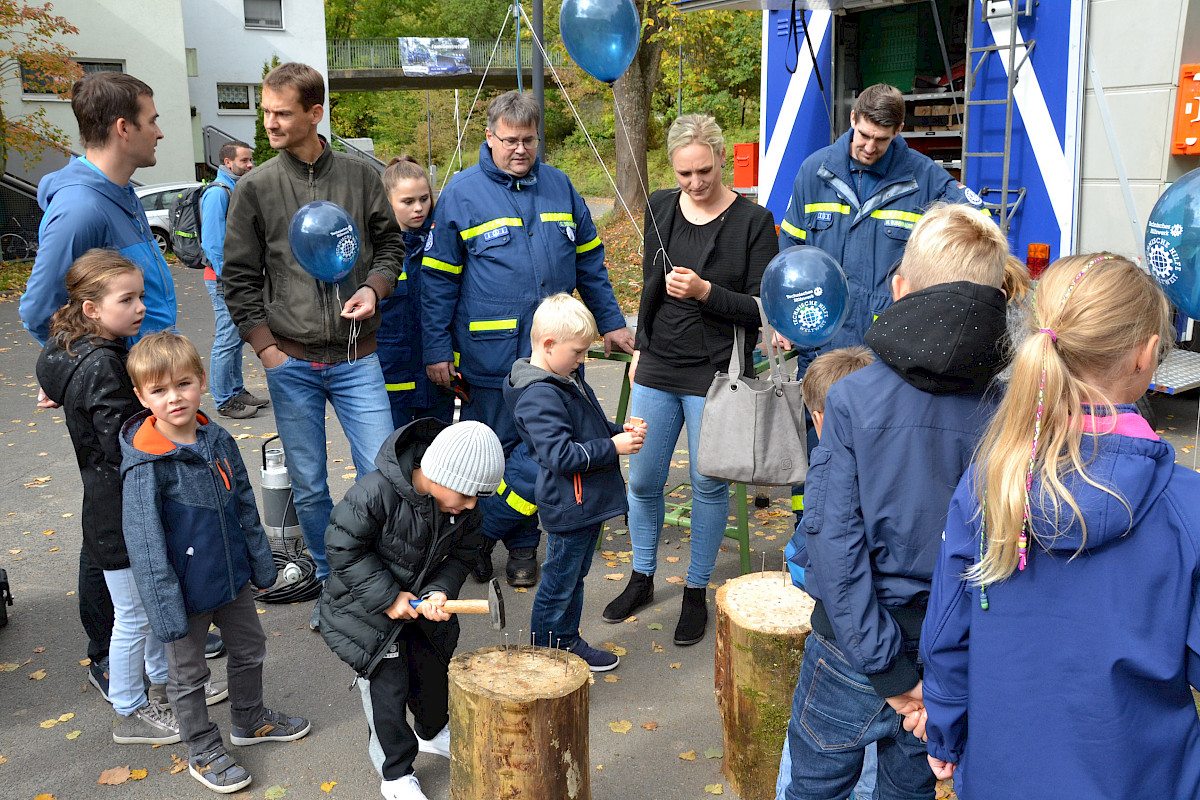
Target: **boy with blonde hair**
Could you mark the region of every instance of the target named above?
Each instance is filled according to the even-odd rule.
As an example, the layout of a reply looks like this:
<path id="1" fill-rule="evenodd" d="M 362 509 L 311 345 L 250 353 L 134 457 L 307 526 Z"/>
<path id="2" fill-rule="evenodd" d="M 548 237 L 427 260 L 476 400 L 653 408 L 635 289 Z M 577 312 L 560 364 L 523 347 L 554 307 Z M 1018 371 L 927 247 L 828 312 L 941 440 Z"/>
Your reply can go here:
<path id="1" fill-rule="evenodd" d="M 534 313 L 531 325 L 532 357 L 518 360 L 512 367 L 504 390 L 505 400 L 512 411 L 520 437 L 539 467 L 534 496 L 547 539 L 543 576 L 534 600 L 530 629 L 534 644 L 564 648 L 583 658 L 594 672 L 611 670 L 620 664 L 618 656 L 592 648 L 579 634 L 584 583 L 603 521 L 627 512 L 625 489 L 618 458 L 641 450 L 646 427 L 611 423 L 580 371 L 592 341 L 598 336 L 596 322 L 584 304 L 564 292 L 545 298 Z"/>
<path id="2" fill-rule="evenodd" d="M 856 783 L 868 744 L 878 743 L 877 797 L 934 798 L 934 783 L 922 742 L 902 727 L 903 715 L 921 707 L 921 671 L 915 654 L 949 499 L 994 408 L 984 394 L 1003 364 L 1006 301 L 1001 289 L 1009 246 L 998 228 L 975 209 L 954 205 L 932 207 L 915 226 L 891 288 L 896 302 L 880 314 L 864 338 L 878 360 L 833 383 L 825 399 L 820 442 L 811 455 L 802 525 L 807 541 L 806 589 L 816 602 L 787 734 L 792 781 L 782 791 L 785 798 L 845 800 Z"/>
<path id="3" fill-rule="evenodd" d="M 166 644 L 168 663 L 167 694 L 179 722 L 180 734 L 189 749 L 189 773 L 218 794 L 237 791 L 252 782 L 250 774 L 226 753 L 218 727 L 209 719 L 204 687 L 210 676 L 203 651 L 210 623 L 220 628 L 228 651 L 227 677 L 232 719 L 231 741 L 235 746 L 296 740 L 310 732 L 310 722 L 267 709 L 263 704 L 262 675 L 266 641 L 249 584 L 265 590 L 274 584 L 277 573 L 243 460 L 231 435 L 198 410 L 207 383 L 200 356 L 191 342 L 179 334 L 165 331 L 142 339 L 130 350 L 127 367 L 137 397 L 146 408 L 122 426 L 123 530 L 136 583 L 155 635 Z"/>

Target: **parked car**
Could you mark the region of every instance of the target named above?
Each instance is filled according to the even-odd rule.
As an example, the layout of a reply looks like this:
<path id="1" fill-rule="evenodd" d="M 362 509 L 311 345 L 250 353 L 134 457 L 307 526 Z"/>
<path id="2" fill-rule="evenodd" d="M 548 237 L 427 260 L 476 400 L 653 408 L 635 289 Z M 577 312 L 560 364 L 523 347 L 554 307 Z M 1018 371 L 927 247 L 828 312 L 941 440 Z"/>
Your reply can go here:
<path id="1" fill-rule="evenodd" d="M 135 193 L 140 199 L 144 208 L 155 240 L 160 250 L 165 253 L 169 246 L 170 236 L 169 207 L 171 203 L 182 191 L 201 184 L 194 181 L 167 183 L 135 187 Z"/>

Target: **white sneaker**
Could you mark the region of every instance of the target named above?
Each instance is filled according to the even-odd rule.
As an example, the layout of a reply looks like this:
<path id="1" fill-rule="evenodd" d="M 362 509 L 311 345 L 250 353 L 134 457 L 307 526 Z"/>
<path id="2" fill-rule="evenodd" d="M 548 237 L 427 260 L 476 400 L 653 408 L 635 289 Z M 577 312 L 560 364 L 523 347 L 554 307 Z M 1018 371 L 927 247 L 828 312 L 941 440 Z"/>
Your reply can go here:
<path id="1" fill-rule="evenodd" d="M 381 791 L 385 800 L 428 800 L 425 794 L 421 791 L 419 783 L 415 776 L 411 774 L 395 780 L 383 780 L 381 784 Z"/>
<path id="2" fill-rule="evenodd" d="M 441 756 L 448 759 L 450 758 L 450 734 L 448 724 L 442 730 L 431 739 L 426 740 L 417 735 L 418 741 L 419 752 L 428 753 Z"/>

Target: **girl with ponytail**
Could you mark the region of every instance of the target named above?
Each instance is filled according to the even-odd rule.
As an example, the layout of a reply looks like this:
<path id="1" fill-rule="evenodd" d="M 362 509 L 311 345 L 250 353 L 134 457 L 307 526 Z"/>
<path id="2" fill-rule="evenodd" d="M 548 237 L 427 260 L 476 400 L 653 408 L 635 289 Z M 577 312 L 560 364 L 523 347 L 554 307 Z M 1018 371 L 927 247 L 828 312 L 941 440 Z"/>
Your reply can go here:
<path id="1" fill-rule="evenodd" d="M 1169 303 L 1152 279 L 1128 259 L 1106 253 L 1060 259 L 1045 272 L 1036 290 L 1026 336 L 1015 352 L 1009 389 L 951 503 L 922 635 L 925 710 L 907 723 L 927 733 L 930 764 L 940 779 L 954 775 L 962 798 L 1109 797 L 1200 797 L 1200 724 L 1188 684 L 1200 683 L 1200 475 L 1175 464 L 1174 450 L 1138 415 L 1134 404 L 1145 392 L 1173 340 Z"/>

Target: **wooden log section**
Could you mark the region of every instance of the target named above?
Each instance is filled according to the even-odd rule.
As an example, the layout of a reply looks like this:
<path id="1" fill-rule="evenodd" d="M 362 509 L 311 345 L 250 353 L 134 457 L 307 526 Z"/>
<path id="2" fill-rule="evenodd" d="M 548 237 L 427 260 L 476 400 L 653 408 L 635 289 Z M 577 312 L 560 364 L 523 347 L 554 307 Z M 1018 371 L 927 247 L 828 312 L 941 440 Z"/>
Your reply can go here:
<path id="1" fill-rule="evenodd" d="M 449 665 L 449 698 L 451 763 L 450 798 L 454 800 L 590 800 L 588 735 L 590 670 L 580 657 L 559 650 L 537 647 L 505 648 L 492 646 L 455 656 Z"/>
<path id="2" fill-rule="evenodd" d="M 716 592 L 715 688 L 722 721 L 724 750 L 722 772 L 742 800 L 773 800 L 780 761 L 805 644 L 811 629 L 810 619 L 815 601 L 793 585 L 787 572 L 750 573 L 729 581 Z"/>

